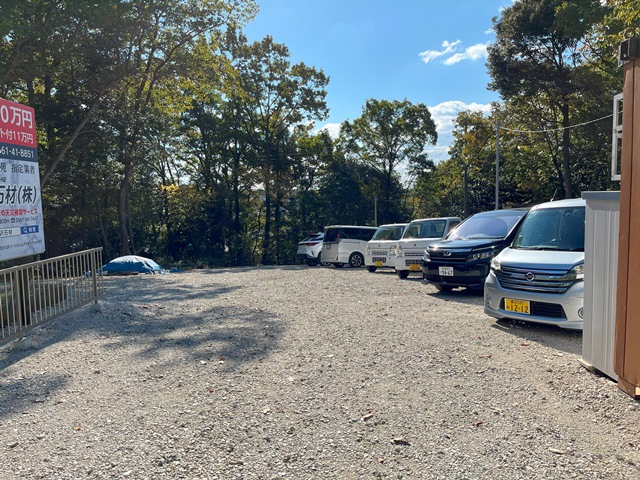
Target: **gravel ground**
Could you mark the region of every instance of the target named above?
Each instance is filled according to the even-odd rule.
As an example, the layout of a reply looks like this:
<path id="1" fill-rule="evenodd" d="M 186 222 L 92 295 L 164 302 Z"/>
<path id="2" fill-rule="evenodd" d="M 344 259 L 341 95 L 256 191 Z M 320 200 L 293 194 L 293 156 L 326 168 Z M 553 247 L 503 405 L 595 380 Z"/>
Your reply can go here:
<path id="1" fill-rule="evenodd" d="M 497 321 L 482 314 L 482 296 L 461 291 L 442 294 L 415 278 L 402 281 L 390 272 L 295 266 L 209 270 L 164 275 L 106 278 L 107 294 L 98 311 L 89 306 L 53 321 L 32 332 L 34 348 L 20 353 L 0 348 L 1 479 L 543 479 L 640 479 L 639 404 L 618 390 L 615 383 L 580 367 L 581 334 L 537 326 Z"/>

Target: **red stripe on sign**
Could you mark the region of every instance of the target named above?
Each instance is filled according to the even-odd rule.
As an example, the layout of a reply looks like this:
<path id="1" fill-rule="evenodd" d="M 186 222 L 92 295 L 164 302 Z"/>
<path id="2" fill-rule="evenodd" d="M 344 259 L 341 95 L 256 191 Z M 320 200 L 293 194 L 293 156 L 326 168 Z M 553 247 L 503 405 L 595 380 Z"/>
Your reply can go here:
<path id="1" fill-rule="evenodd" d="M 35 116 L 34 109 L 30 107 L 3 99 L 0 99 L 0 143 L 7 144 L 30 147 L 34 148 L 37 146 Z"/>

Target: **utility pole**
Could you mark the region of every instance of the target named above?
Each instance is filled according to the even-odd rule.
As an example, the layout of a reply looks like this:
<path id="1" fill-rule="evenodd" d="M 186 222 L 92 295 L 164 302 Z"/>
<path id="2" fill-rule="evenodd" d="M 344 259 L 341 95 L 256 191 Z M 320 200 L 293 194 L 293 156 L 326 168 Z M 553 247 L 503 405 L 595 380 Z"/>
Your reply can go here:
<path id="1" fill-rule="evenodd" d="M 378 227 L 377 212 L 377 202 L 378 200 L 376 195 L 374 198 L 374 226 Z"/>
<path id="2" fill-rule="evenodd" d="M 500 120 L 496 119 L 496 162 L 495 185 L 495 210 L 499 209 L 499 180 L 500 158 L 500 128 L 499 121 Z"/>

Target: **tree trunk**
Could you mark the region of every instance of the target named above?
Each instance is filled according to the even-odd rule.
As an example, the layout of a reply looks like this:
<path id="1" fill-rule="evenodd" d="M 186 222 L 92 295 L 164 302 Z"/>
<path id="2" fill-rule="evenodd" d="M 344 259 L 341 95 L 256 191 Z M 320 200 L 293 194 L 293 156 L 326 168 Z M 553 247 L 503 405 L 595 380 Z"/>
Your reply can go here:
<path id="1" fill-rule="evenodd" d="M 120 248 L 120 255 L 130 255 L 129 238 L 127 222 L 128 188 L 130 180 L 132 167 L 130 159 L 126 159 L 124 163 L 124 172 L 122 181 L 120 187 L 118 209 L 119 231 L 121 247 Z"/>
<path id="2" fill-rule="evenodd" d="M 262 258 L 261 263 L 264 265 L 268 265 L 272 263 L 270 252 L 271 216 L 271 183 L 268 173 L 265 177 L 265 208 L 264 231 L 262 246 Z"/>

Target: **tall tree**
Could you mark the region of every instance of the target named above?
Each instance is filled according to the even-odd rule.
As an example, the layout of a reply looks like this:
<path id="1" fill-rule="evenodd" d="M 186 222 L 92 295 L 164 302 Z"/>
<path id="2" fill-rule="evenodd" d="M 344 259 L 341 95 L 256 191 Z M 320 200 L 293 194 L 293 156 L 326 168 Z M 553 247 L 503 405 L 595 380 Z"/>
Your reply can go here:
<path id="1" fill-rule="evenodd" d="M 547 101 L 547 120 L 558 119 L 554 126 L 562 132 L 559 147 L 561 154 L 561 182 L 565 197 L 570 198 L 573 194 L 570 127 L 574 102 L 580 95 L 580 84 L 575 80 L 583 54 L 581 41 L 594 23 L 606 13 L 606 9 L 599 0 L 578 0 L 571 2 L 560 0 L 520 0 L 502 12 L 501 17 L 494 19 L 494 29 L 496 33 L 496 42 L 488 47 L 488 65 L 492 80 L 490 87 L 500 92 L 504 99 L 519 97 L 535 97 L 540 101 Z"/>
<path id="2" fill-rule="evenodd" d="M 352 122 L 346 121 L 341 125 L 341 133 L 348 151 L 378 172 L 382 181 L 383 200 L 381 208 L 383 222 L 390 221 L 393 197 L 394 175 L 398 175 L 398 169 L 403 163 L 407 164 L 418 163 L 426 158 L 424 150 L 427 144 L 435 144 L 437 140 L 436 126 L 427 107 L 423 103 L 414 104 L 406 99 L 402 101 L 393 101 L 369 99 L 363 108 L 361 116 Z"/>
<path id="3" fill-rule="evenodd" d="M 236 88 L 233 94 L 239 101 L 248 136 L 259 155 L 257 164 L 264 190 L 264 223 L 262 241 L 262 263 L 269 264 L 273 262 L 273 256 L 271 239 L 273 222 L 280 213 L 283 173 L 287 169 L 286 164 L 292 159 L 287 156 L 286 146 L 292 128 L 311 120 L 326 118 L 328 111 L 325 99 L 329 79 L 322 71 L 303 63 L 291 64 L 289 50 L 285 45 L 274 42 L 273 37 L 267 36 L 261 41 L 249 45 L 244 37 L 238 37 L 232 50 L 234 66 L 238 74 Z"/>

